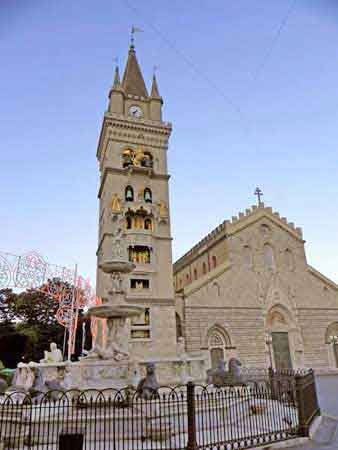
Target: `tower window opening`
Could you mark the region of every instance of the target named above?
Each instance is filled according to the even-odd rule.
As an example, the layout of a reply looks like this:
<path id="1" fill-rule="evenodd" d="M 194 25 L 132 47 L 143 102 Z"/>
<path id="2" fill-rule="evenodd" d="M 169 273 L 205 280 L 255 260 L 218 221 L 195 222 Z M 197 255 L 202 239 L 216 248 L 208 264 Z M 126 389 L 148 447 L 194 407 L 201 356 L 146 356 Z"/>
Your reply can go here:
<path id="1" fill-rule="evenodd" d="M 152 222 L 151 218 L 146 218 L 144 222 L 144 229 L 147 230 L 152 230 Z"/>
<path id="2" fill-rule="evenodd" d="M 194 280 L 197 280 L 198 276 L 196 267 L 194 270 Z"/>
<path id="3" fill-rule="evenodd" d="M 127 186 L 125 190 L 125 200 L 128 201 L 134 201 L 134 192 L 132 187 L 131 186 Z"/>
<path id="4" fill-rule="evenodd" d="M 126 227 L 127 229 L 131 229 L 132 227 L 132 219 L 129 215 L 127 216 L 126 217 Z"/>
<path id="5" fill-rule="evenodd" d="M 186 274 L 186 282 L 189 283 L 190 283 L 190 275 L 188 274 Z"/>
<path id="6" fill-rule="evenodd" d="M 150 337 L 150 320 L 151 322 L 150 308 L 145 308 L 144 312 L 139 316 L 135 318 L 131 319 L 131 338 L 134 339 L 149 339 Z"/>
<path id="7" fill-rule="evenodd" d="M 207 273 L 207 269 L 206 264 L 204 261 L 202 267 L 203 274 L 206 274 Z"/>
<path id="8" fill-rule="evenodd" d="M 212 257 L 212 267 L 215 268 L 216 268 L 217 264 L 217 259 L 215 255 L 213 256 Z"/>
<path id="9" fill-rule="evenodd" d="M 152 203 L 152 193 L 150 189 L 149 188 L 145 188 L 144 191 L 144 201 L 148 203 Z"/>
<path id="10" fill-rule="evenodd" d="M 138 246 L 130 246 L 128 250 L 129 256 L 129 261 L 134 263 L 143 264 L 150 264 L 150 251 L 149 247 L 145 246 L 140 246 L 136 245 Z"/>
<path id="11" fill-rule="evenodd" d="M 153 166 L 153 157 L 151 153 L 149 152 L 144 152 L 143 158 L 141 162 L 141 166 L 144 167 L 152 168 Z"/>
<path id="12" fill-rule="evenodd" d="M 131 289 L 139 290 L 144 289 L 149 289 L 150 285 L 150 284 L 148 279 L 131 279 L 130 281 L 130 285 Z"/>

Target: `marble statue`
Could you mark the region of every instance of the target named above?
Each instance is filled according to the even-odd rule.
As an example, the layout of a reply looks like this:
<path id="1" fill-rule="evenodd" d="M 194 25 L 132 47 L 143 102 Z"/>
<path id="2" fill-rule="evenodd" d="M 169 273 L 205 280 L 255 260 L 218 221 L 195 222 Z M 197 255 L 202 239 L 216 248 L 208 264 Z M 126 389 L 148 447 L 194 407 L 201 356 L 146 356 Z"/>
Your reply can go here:
<path id="1" fill-rule="evenodd" d="M 124 255 L 124 248 L 122 244 L 123 232 L 122 228 L 118 228 L 115 233 L 113 233 L 112 253 L 113 260 L 115 258 L 122 258 Z"/>
<path id="2" fill-rule="evenodd" d="M 142 378 L 139 383 L 137 387 L 137 391 L 141 398 L 148 400 L 157 397 L 158 393 L 159 385 L 156 378 L 155 369 L 155 363 L 148 363 L 146 367 L 146 377 Z"/>
<path id="3" fill-rule="evenodd" d="M 220 360 L 216 369 L 212 369 L 207 371 L 207 382 L 215 385 L 216 386 L 221 386 L 238 384 L 242 384 L 241 367 L 241 362 L 235 357 L 231 357 L 228 362 L 228 366 L 229 370 L 226 372 L 224 360 Z"/>
<path id="4" fill-rule="evenodd" d="M 58 363 L 63 361 L 63 356 L 61 350 L 57 348 L 57 347 L 56 343 L 52 342 L 50 345 L 50 351 L 44 351 L 44 358 L 39 362 L 44 363 Z"/>

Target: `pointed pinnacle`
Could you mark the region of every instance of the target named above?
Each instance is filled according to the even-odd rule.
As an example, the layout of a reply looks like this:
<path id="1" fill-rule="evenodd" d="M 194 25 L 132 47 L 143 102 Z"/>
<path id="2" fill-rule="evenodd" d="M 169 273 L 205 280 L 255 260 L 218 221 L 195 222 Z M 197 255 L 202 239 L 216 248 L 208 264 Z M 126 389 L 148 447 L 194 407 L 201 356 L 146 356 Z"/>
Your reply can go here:
<path id="1" fill-rule="evenodd" d="M 151 93 L 151 97 L 156 98 L 161 98 L 160 94 L 159 93 L 158 87 L 155 74 L 153 76 L 152 82 Z"/>
<path id="2" fill-rule="evenodd" d="M 120 82 L 119 69 L 117 65 L 115 68 L 115 73 L 114 78 L 113 87 L 116 87 L 120 85 Z"/>

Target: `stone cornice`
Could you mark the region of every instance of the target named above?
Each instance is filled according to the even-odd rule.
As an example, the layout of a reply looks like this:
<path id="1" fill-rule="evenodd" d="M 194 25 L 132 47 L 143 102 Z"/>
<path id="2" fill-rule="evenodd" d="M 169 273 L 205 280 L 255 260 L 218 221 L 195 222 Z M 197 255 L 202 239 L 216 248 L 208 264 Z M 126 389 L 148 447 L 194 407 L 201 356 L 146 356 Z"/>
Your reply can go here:
<path id="1" fill-rule="evenodd" d="M 118 175 L 122 175 L 127 176 L 130 174 L 130 170 L 135 170 L 131 168 L 121 168 L 109 167 L 105 167 L 101 176 L 101 179 L 98 194 L 98 198 L 100 198 L 103 190 L 104 184 L 109 173 Z M 146 176 L 148 176 L 156 180 L 162 180 L 160 179 L 167 181 L 170 179 L 170 175 L 164 174 L 159 174 L 154 172 L 153 169 L 147 169 L 141 172 L 138 169 L 138 173 L 142 173 Z"/>
<path id="2" fill-rule="evenodd" d="M 114 237 L 114 234 L 110 232 L 104 232 L 99 242 L 96 253 L 96 255 L 97 257 L 100 250 L 105 237 Z M 174 239 L 170 236 L 163 236 L 152 233 L 151 235 L 152 239 L 157 240 L 167 240 L 171 241 Z"/>
<path id="3" fill-rule="evenodd" d="M 334 282 L 329 279 L 314 268 L 312 266 L 308 265 L 307 268 L 308 272 L 317 278 L 321 280 L 324 284 L 328 285 L 336 291 L 338 292 L 338 285 Z"/>
<path id="4" fill-rule="evenodd" d="M 133 136 L 129 133 L 127 131 L 135 132 L 135 137 L 141 133 L 145 133 L 163 136 L 166 143 L 172 131 L 171 123 L 165 122 L 161 122 L 142 119 L 131 118 L 127 116 L 106 112 L 104 116 L 103 122 L 97 148 L 97 152 L 96 154 L 98 159 L 100 158 L 103 142 L 107 133 L 115 139 L 120 138 L 125 134 L 125 138 L 130 142 L 130 140 Z"/>

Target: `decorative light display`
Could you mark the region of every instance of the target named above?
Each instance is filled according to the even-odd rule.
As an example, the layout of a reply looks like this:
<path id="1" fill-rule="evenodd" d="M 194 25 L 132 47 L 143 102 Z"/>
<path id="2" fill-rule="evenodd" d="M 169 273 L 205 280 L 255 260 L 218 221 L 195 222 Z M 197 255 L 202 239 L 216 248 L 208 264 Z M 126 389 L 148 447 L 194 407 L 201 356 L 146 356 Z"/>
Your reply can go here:
<path id="1" fill-rule="evenodd" d="M 79 311 L 98 302 L 95 293 L 90 284 L 89 280 L 77 275 L 76 268 L 72 269 L 47 263 L 41 255 L 33 251 L 21 256 L 0 252 L 0 289 L 12 288 L 31 289 L 39 290 L 51 298 L 58 302 L 59 306 L 55 316 L 58 323 L 66 328 L 69 334 L 68 349 L 68 353 L 69 357 L 74 352 L 75 340 Z"/>

